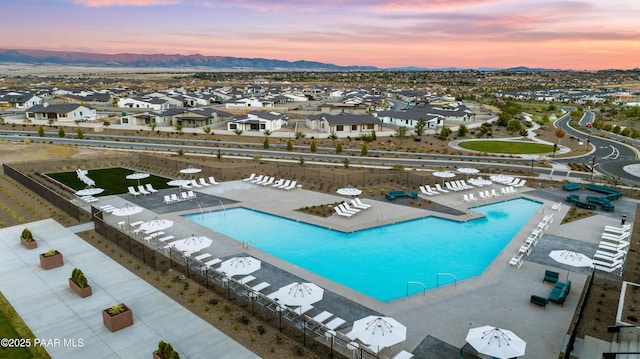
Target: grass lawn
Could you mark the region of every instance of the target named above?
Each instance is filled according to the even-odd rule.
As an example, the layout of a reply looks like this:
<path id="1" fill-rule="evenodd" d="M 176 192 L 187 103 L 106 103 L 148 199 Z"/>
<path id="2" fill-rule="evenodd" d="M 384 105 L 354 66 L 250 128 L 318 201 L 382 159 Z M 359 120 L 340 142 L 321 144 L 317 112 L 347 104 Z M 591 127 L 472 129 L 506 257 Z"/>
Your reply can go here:
<path id="1" fill-rule="evenodd" d="M 42 358 L 50 358 L 47 352 L 41 347 L 33 347 L 33 344 L 35 336 L 33 334 L 3 295 L 0 293 L 0 338 L 14 338 L 29 339 L 32 344 L 30 348 L 2 348 L 0 351 L 0 359 Z"/>
<path id="2" fill-rule="evenodd" d="M 518 154 L 528 154 L 553 153 L 553 146 L 545 144 L 529 142 L 505 141 L 497 141 L 487 140 L 485 141 L 470 141 L 460 142 L 459 146 L 466 149 L 482 152 L 491 153 Z"/>
<path id="3" fill-rule="evenodd" d="M 99 195 L 114 195 L 127 193 L 127 187 L 132 185 L 137 187 L 139 181 L 135 180 L 129 180 L 124 177 L 135 172 L 131 170 L 119 167 L 113 168 L 93 169 L 88 171 L 88 177 L 95 181 L 95 187 L 102 188 L 106 190 Z M 68 172 L 48 173 L 47 175 L 61 183 L 75 190 L 81 190 L 88 186 L 77 177 L 76 171 L 70 171 Z M 162 177 L 151 175 L 150 177 L 140 180 L 140 184 L 151 183 L 155 189 L 162 189 L 172 187 L 167 185 L 169 179 Z"/>

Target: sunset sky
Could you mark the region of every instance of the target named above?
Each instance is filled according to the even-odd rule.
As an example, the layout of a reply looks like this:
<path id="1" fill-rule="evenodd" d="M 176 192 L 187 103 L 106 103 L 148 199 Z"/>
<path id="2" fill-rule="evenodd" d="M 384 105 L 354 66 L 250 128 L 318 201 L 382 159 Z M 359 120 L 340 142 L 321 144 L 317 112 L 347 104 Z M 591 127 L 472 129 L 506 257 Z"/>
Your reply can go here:
<path id="1" fill-rule="evenodd" d="M 408 66 L 436 68 L 447 67 L 479 68 L 523 66 L 583 70 L 618 68 L 625 69 L 640 67 L 640 1 L 630 0 L 405 0 L 166 0 L 21 0 L 3 2 L 0 48 L 95 52 L 106 53 L 187 54 L 316 61 L 341 65 L 368 65 L 384 68 Z"/>

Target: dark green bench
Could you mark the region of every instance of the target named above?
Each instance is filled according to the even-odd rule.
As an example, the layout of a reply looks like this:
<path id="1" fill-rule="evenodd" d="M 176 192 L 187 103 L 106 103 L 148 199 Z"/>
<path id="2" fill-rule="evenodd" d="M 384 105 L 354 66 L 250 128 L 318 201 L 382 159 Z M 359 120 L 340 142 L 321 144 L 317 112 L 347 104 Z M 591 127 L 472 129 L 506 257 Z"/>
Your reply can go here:
<path id="1" fill-rule="evenodd" d="M 559 273 L 554 271 L 546 270 L 545 273 L 543 280 L 543 282 L 547 281 L 555 283 L 558 281 L 559 277 Z"/>
<path id="2" fill-rule="evenodd" d="M 569 202 L 576 202 L 580 201 L 580 196 L 575 194 L 570 194 L 566 196 L 566 200 Z"/>
<path id="3" fill-rule="evenodd" d="M 602 210 L 607 211 L 613 211 L 614 209 L 614 204 L 610 202 L 607 198 L 604 197 L 588 196 L 586 198 L 589 203 L 597 204 L 600 205 Z"/>
<path id="4" fill-rule="evenodd" d="M 568 183 L 563 185 L 563 190 L 569 191 L 573 191 L 582 189 L 583 187 L 580 185 L 576 183 Z"/>
<path id="5" fill-rule="evenodd" d="M 563 305 L 566 299 L 566 296 L 570 293 L 571 282 L 569 279 L 566 283 L 556 282 L 548 298 L 548 301 Z"/>
<path id="6" fill-rule="evenodd" d="M 578 201 L 575 201 L 574 204 L 576 207 L 581 208 L 587 209 L 594 210 L 596 209 L 596 205 L 591 203 L 582 202 Z"/>
<path id="7" fill-rule="evenodd" d="M 417 192 L 406 193 L 404 190 L 393 190 L 388 193 L 385 196 L 387 200 L 392 200 L 396 198 L 407 197 L 413 198 L 417 198 Z"/>
<path id="8" fill-rule="evenodd" d="M 542 306 L 546 308 L 547 302 L 548 304 L 548 299 L 537 295 L 531 295 L 530 302 L 531 303 Z"/>
<path id="9" fill-rule="evenodd" d="M 589 184 L 585 187 L 589 190 L 605 194 L 605 195 L 610 196 L 608 199 L 617 199 L 621 197 L 621 192 L 617 189 L 599 185 L 593 184 Z"/>

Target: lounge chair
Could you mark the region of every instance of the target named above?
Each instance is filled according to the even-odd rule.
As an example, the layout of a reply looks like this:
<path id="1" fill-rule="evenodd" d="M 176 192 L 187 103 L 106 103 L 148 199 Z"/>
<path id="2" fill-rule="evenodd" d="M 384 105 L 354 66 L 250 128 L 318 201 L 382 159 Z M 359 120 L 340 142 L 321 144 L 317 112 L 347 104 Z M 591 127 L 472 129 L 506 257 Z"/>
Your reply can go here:
<path id="1" fill-rule="evenodd" d="M 509 265 L 514 266 L 515 266 L 518 268 L 520 268 L 521 267 L 523 263 L 523 258 L 522 260 L 523 255 L 521 254 L 517 254 L 519 255 L 514 255 L 509 262 Z"/>
<path id="2" fill-rule="evenodd" d="M 359 211 L 360 213 L 361 209 L 353 208 L 348 205 L 348 203 L 344 202 L 342 205 L 345 210 L 358 213 Z"/>
<path id="3" fill-rule="evenodd" d="M 244 178 L 243 181 L 250 181 L 254 179 L 256 175 L 257 174 L 253 173 L 247 178 Z"/>
<path id="4" fill-rule="evenodd" d="M 143 238 L 145 240 L 149 240 L 160 236 L 165 234 L 166 233 L 162 231 L 159 231 L 151 233 Z"/>
<path id="5" fill-rule="evenodd" d="M 273 186 L 280 189 L 281 189 L 290 185 L 291 181 L 292 180 L 287 179 L 284 183 L 278 186 Z"/>
<path id="6" fill-rule="evenodd" d="M 128 193 L 134 196 L 135 197 L 136 197 L 142 193 L 139 193 L 139 192 L 135 190 L 133 186 L 129 186 L 128 189 Z"/>
<path id="7" fill-rule="evenodd" d="M 435 195 L 434 194 L 428 191 L 425 186 L 419 186 L 419 188 L 421 192 L 422 193 L 429 196 Z"/>
<path id="8" fill-rule="evenodd" d="M 151 183 L 147 183 L 146 185 L 145 183 L 146 190 L 152 193 L 155 193 L 159 191 L 154 188 L 153 187 Z"/>
<path id="9" fill-rule="evenodd" d="M 333 330 L 337 329 L 338 327 L 346 322 L 345 320 L 339 317 L 336 317 L 329 322 L 324 325 L 328 328 L 328 329 Z"/>
<path id="10" fill-rule="evenodd" d="M 280 179 L 276 181 L 272 184 L 271 183 L 271 187 L 277 187 L 282 185 L 283 183 L 284 185 L 285 180 L 282 178 L 280 178 Z"/>
<path id="11" fill-rule="evenodd" d="M 206 182 L 205 179 L 201 177 L 198 181 L 200 185 L 204 186 L 207 187 L 205 186 L 210 186 L 211 184 Z"/>
<path id="12" fill-rule="evenodd" d="M 213 176 L 209 176 L 209 183 L 213 185 L 217 185 L 221 183 L 217 182 Z"/>
<path id="13" fill-rule="evenodd" d="M 197 188 L 201 188 L 204 186 L 199 185 L 196 181 L 195 179 L 194 179 L 190 181 L 191 186 Z"/>
<path id="14" fill-rule="evenodd" d="M 521 254 L 530 255 L 530 254 L 532 250 L 532 246 L 530 244 L 524 243 L 519 249 L 519 253 Z"/>
<path id="15" fill-rule="evenodd" d="M 338 208 L 344 212 L 344 213 L 348 213 L 355 214 L 359 212 L 359 210 L 349 209 L 348 210 L 344 203 L 338 205 Z"/>
<path id="16" fill-rule="evenodd" d="M 188 200 L 189 199 L 195 199 L 196 197 L 196 193 L 191 190 L 190 189 L 187 193 Z"/>
<path id="17" fill-rule="evenodd" d="M 295 181 L 292 181 L 288 186 L 281 188 L 285 190 L 289 190 L 295 188 L 296 188 L 297 184 L 297 181 L 293 180 Z"/>
<path id="18" fill-rule="evenodd" d="M 177 195 L 177 194 L 173 193 L 175 194 L 171 194 L 170 197 L 171 203 L 177 202 L 181 201 L 180 200 Z"/>
<path id="19" fill-rule="evenodd" d="M 270 283 L 264 281 L 250 288 L 254 291 L 257 292 L 258 292 L 269 287 L 270 287 Z"/>
<path id="20" fill-rule="evenodd" d="M 526 180 L 520 179 L 519 178 L 517 183 L 514 183 L 510 184 L 511 186 L 516 187 L 522 187 L 526 184 Z"/>
<path id="21" fill-rule="evenodd" d="M 151 194 L 151 192 L 147 191 L 146 190 L 143 185 L 139 185 L 138 187 L 138 191 L 139 193 L 144 195 Z"/>
<path id="22" fill-rule="evenodd" d="M 251 275 L 248 275 L 238 280 L 239 283 L 241 284 L 245 284 L 249 283 L 254 280 L 256 279 L 256 277 Z"/>
<path id="23" fill-rule="evenodd" d="M 275 181 L 275 177 L 269 177 L 267 181 L 265 182 L 260 183 L 260 185 L 265 186 L 271 185 Z"/>
<path id="24" fill-rule="evenodd" d="M 219 258 L 216 258 L 209 260 L 204 263 L 204 265 L 208 267 L 212 267 L 217 264 L 221 263 L 223 261 Z"/>
<path id="25" fill-rule="evenodd" d="M 543 282 L 547 281 L 555 283 L 559 280 L 559 273 L 554 271 L 546 270 L 543 278 Z"/>
<path id="26" fill-rule="evenodd" d="M 356 213 L 348 213 L 343 211 L 340 207 L 336 206 L 335 205 L 334 210 L 338 215 L 346 217 L 350 217 L 354 215 Z"/>
<path id="27" fill-rule="evenodd" d="M 439 185 L 441 184 L 435 184 L 435 187 L 437 191 L 444 193 L 448 193 L 449 191 L 444 189 Z"/>
<path id="28" fill-rule="evenodd" d="M 464 188 L 471 189 L 475 187 L 471 185 L 469 185 L 464 181 L 466 180 L 460 180 L 459 182 L 463 187 Z"/>
<path id="29" fill-rule="evenodd" d="M 470 199 L 468 194 L 464 194 L 463 197 L 463 198 L 466 203 L 470 203 L 471 201 L 471 199 Z"/>
<path id="30" fill-rule="evenodd" d="M 425 186 L 425 187 L 427 191 L 434 195 L 435 195 L 440 193 L 438 191 L 433 189 L 428 185 Z"/>
<path id="31" fill-rule="evenodd" d="M 462 190 L 458 188 L 453 186 L 451 182 L 445 182 L 445 187 L 449 190 L 455 191 L 459 191 Z"/>
<path id="32" fill-rule="evenodd" d="M 604 232 L 612 233 L 613 234 L 620 235 L 624 233 L 628 233 L 631 229 L 631 225 L 627 224 L 620 227 L 610 226 L 608 226 L 608 225 L 604 227 Z"/>
<path id="33" fill-rule="evenodd" d="M 626 232 L 619 235 L 612 234 L 608 233 L 604 233 L 601 235 L 601 239 L 603 239 L 618 242 L 625 240 L 628 238 L 629 238 L 630 234 L 629 232 Z"/>
<path id="34" fill-rule="evenodd" d="M 332 312 L 324 311 L 320 313 L 311 318 L 314 321 L 321 323 L 325 321 L 329 318 L 333 316 Z"/>
<path id="35" fill-rule="evenodd" d="M 350 200 L 352 206 L 356 209 L 361 210 L 365 210 L 369 208 L 369 207 L 360 206 L 353 198 L 351 201 Z"/>
<path id="36" fill-rule="evenodd" d="M 473 193 L 469 193 L 469 198 L 471 201 L 472 202 L 477 202 L 478 200 L 477 196 L 476 198 L 475 195 Z"/>
<path id="37" fill-rule="evenodd" d="M 354 201 L 360 205 L 361 207 L 365 207 L 365 209 L 368 208 L 372 207 L 372 205 L 363 203 L 360 199 L 360 198 L 357 197 L 352 200 Z"/>
<path id="38" fill-rule="evenodd" d="M 492 197 L 498 197 L 501 195 L 494 189 L 492 189 L 490 195 L 491 193 Z"/>
<path id="39" fill-rule="evenodd" d="M 479 197 L 481 200 L 485 200 L 488 199 L 488 198 L 483 191 L 480 191 L 479 193 Z"/>
<path id="40" fill-rule="evenodd" d="M 173 202 L 170 197 L 169 195 L 164 195 L 164 202 L 165 204 L 169 204 Z"/>
<path id="41" fill-rule="evenodd" d="M 593 258 L 598 260 L 609 261 L 622 260 L 626 254 L 626 252 L 624 251 L 611 252 L 603 250 L 597 250 L 594 255 Z"/>
<path id="42" fill-rule="evenodd" d="M 257 176 L 253 179 L 248 182 L 252 183 L 256 183 L 261 181 L 266 177 L 263 175 L 259 175 Z"/>
<path id="43" fill-rule="evenodd" d="M 176 238 L 172 235 L 168 235 L 163 237 L 156 239 L 161 242 L 166 242 Z"/>
<path id="44" fill-rule="evenodd" d="M 188 200 L 189 198 L 186 192 L 181 192 L 181 199 L 184 200 Z"/>
<path id="45" fill-rule="evenodd" d="M 193 258 L 199 261 L 204 262 L 206 260 L 207 260 L 213 256 L 209 253 L 206 253 L 199 255 Z"/>

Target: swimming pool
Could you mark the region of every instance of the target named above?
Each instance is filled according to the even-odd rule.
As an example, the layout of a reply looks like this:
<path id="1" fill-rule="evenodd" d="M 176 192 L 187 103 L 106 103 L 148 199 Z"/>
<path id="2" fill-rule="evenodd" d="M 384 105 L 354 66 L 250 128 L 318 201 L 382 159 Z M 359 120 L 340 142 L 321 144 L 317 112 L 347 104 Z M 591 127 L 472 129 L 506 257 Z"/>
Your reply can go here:
<path id="1" fill-rule="evenodd" d="M 473 208 L 486 217 L 465 222 L 459 222 L 433 217 L 429 217 L 348 233 L 341 232 L 243 208 L 236 208 L 200 214 L 184 215 L 187 219 L 240 241 L 249 240 L 254 242 L 256 248 L 381 301 L 389 301 L 405 296 L 407 292 L 407 282 L 421 282 L 429 289 L 454 281 L 450 276 L 438 276 L 438 273 L 451 273 L 459 281 L 480 275 L 497 256 L 514 236 L 533 215 L 541 203 L 521 198 Z M 421 292 L 423 288 L 418 285 L 409 285 L 409 294 Z"/>

